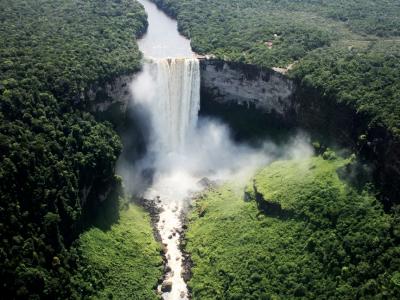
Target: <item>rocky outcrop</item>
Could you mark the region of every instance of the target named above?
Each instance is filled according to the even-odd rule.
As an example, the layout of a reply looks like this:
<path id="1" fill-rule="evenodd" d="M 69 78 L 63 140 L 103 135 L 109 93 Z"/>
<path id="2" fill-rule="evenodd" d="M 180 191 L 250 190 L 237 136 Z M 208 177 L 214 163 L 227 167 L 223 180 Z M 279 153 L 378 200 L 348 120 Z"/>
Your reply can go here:
<path id="1" fill-rule="evenodd" d="M 130 75 L 126 75 L 120 76 L 108 81 L 99 82 L 91 85 L 84 93 L 83 97 L 88 108 L 97 118 L 108 120 L 114 123 L 124 118 L 126 112 L 131 98 L 130 84 L 134 78 L 134 74 Z"/>
<path id="2" fill-rule="evenodd" d="M 295 218 L 297 213 L 291 210 L 286 208 L 284 209 L 279 202 L 264 198 L 266 197 L 258 191 L 257 184 L 256 180 L 254 178 L 252 187 L 249 191 L 245 191 L 244 196 L 244 201 L 246 202 L 255 201 L 258 209 L 260 212 L 270 217 L 278 218 L 282 219 Z M 303 217 L 304 220 L 304 216 Z"/>
<path id="3" fill-rule="evenodd" d="M 201 88 L 206 91 L 213 100 L 223 104 L 230 104 L 234 103 L 248 107 L 252 106 L 259 110 L 268 113 L 274 112 L 283 117 L 295 109 L 293 99 L 295 88 L 293 83 L 283 75 L 272 70 L 265 70 L 252 65 L 248 65 L 239 63 L 226 62 L 215 59 L 201 59 Z"/>
<path id="4" fill-rule="evenodd" d="M 169 281 L 164 281 L 161 286 L 161 291 L 164 293 L 170 292 L 172 289 L 172 281 L 168 280 Z"/>

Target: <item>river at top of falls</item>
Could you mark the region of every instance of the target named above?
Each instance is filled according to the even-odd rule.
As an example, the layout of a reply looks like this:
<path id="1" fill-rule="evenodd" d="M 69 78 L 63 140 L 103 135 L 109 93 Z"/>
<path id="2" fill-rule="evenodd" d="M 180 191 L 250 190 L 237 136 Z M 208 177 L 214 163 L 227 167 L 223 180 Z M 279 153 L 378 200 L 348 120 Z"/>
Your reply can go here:
<path id="1" fill-rule="evenodd" d="M 161 59 L 169 57 L 170 58 L 190 58 L 195 56 L 191 48 L 189 40 L 179 34 L 176 21 L 168 17 L 165 13 L 158 9 L 155 4 L 147 0 L 138 0 L 143 5 L 148 16 L 148 28 L 146 34 L 138 42 L 139 47 L 146 57 L 151 58 Z"/>

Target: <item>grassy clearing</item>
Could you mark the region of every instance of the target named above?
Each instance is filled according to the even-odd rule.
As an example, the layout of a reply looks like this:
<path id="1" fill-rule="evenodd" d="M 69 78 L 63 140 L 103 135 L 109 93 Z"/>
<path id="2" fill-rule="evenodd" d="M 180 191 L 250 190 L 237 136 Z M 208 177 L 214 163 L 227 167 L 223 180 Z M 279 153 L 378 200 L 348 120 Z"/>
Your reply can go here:
<path id="1" fill-rule="evenodd" d="M 318 157 L 299 161 L 284 161 L 276 162 L 258 173 L 246 189 L 239 192 L 228 184 L 205 194 L 197 203 L 189 218 L 186 249 L 191 253 L 194 264 L 192 278 L 189 283 L 194 299 L 290 299 L 296 297 L 306 299 L 343 299 L 394 298 L 400 295 L 400 286 L 396 283 L 399 276 L 399 248 L 394 246 L 396 237 L 391 234 L 396 223 L 390 215 L 385 214 L 373 196 L 357 193 L 340 180 L 336 170 L 349 162 L 341 159 L 327 160 Z M 280 207 L 277 214 L 270 209 L 271 203 Z M 257 194 L 260 202 L 269 204 L 266 209 L 255 200 Z M 248 203 L 244 201 L 244 190 L 247 194 Z"/>
<path id="2" fill-rule="evenodd" d="M 343 166 L 350 161 L 344 160 L 335 160 L 327 161 L 320 158 L 309 160 L 309 159 L 293 161 L 279 161 L 262 170 L 254 177 L 253 182 L 246 187 L 246 191 L 254 196 L 254 186 L 264 199 L 278 203 L 285 209 L 296 209 L 299 202 L 307 201 L 307 198 L 313 197 L 317 193 L 328 189 L 332 189 L 334 196 L 344 193 L 346 186 L 340 181 L 336 172 L 337 169 Z M 335 197 L 332 197 L 331 201 L 336 201 Z M 322 199 L 325 201 L 328 199 Z"/>
<path id="3" fill-rule="evenodd" d="M 158 280 L 162 274 L 162 262 L 159 245 L 154 239 L 149 216 L 139 206 L 131 205 L 128 210 L 121 212 L 120 220 L 118 224 L 113 225 L 109 231 L 104 231 L 94 228 L 83 234 L 80 238 L 80 250 L 90 269 L 82 270 L 97 278 L 91 281 L 97 282 L 99 289 L 98 294 L 95 298 L 104 299 L 157 299 L 155 288 Z"/>

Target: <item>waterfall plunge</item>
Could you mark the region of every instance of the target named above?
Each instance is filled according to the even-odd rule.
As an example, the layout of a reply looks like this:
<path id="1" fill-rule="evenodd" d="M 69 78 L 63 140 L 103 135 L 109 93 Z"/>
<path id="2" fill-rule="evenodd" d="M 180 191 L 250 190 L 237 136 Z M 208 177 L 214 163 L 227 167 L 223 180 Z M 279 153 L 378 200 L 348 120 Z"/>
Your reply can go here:
<path id="1" fill-rule="evenodd" d="M 143 163 L 144 168 L 154 169 L 153 184 L 145 191 L 144 198 L 152 200 L 162 210 L 157 227 L 163 243 L 167 248 L 166 257 L 171 271 L 167 272 L 163 284 L 172 284 L 172 290 L 161 294 L 164 300 L 188 299 L 188 290 L 182 276 L 182 254 L 179 248 L 180 242 L 179 238 L 182 225 L 180 217 L 184 209 L 184 200 L 188 195 L 190 191 L 198 190 L 198 178 L 192 175 L 190 171 L 186 169 L 184 161 L 190 151 L 188 142 L 191 136 L 196 136 L 196 128 L 200 106 L 200 74 L 199 61 L 194 58 L 169 58 L 165 59 L 153 59 L 146 62 L 143 70 L 131 85 L 135 102 L 143 107 L 150 119 L 151 134 L 148 147 L 148 154 Z M 161 284 L 158 288 L 160 293 L 163 289 Z"/>
<path id="2" fill-rule="evenodd" d="M 290 153 L 294 149 L 298 149 L 298 143 L 281 150 L 272 144 L 265 141 L 262 149 L 256 149 L 235 143 L 230 139 L 229 128 L 223 124 L 214 120 L 202 118 L 198 121 L 199 101 L 199 64 L 190 47 L 190 41 L 179 35 L 176 23 L 158 10 L 155 4 L 147 0 L 139 0 L 144 6 L 148 15 L 149 25 L 147 33 L 138 43 L 141 50 L 146 58 L 154 57 L 160 59 L 146 60 L 143 70 L 132 83 L 132 91 L 135 110 L 135 118 L 139 119 L 144 133 L 148 132 L 147 155 L 132 166 L 120 159 L 119 172 L 124 176 L 126 189 L 134 194 L 147 188 L 143 195 L 144 198 L 154 202 L 162 211 L 156 226 L 165 247 L 168 267 L 165 271 L 164 283 L 172 284 L 172 290 L 162 292 L 162 299 L 167 300 L 186 300 L 189 296 L 188 289 L 182 277 L 182 253 L 179 248 L 182 229 L 181 217 L 193 192 L 203 190 L 199 182 L 204 176 L 214 181 L 237 180 L 239 195 L 243 192 L 241 187 L 259 166 L 265 165 L 278 153 Z M 148 170 L 152 171 L 152 184 L 148 187 Z M 307 151 L 296 151 L 303 156 Z M 147 123 L 150 123 L 151 130 L 147 131 Z M 164 57 L 175 57 L 170 60 Z M 158 292 L 163 289 L 159 285 Z M 176 57 L 190 57 L 184 59 Z"/>
<path id="3" fill-rule="evenodd" d="M 146 107 L 151 119 L 152 135 L 150 146 L 150 150 L 157 154 L 162 155 L 169 153 L 178 153 L 184 151 L 188 137 L 194 132 L 198 117 L 198 112 L 200 108 L 200 78 L 199 61 L 194 58 L 168 58 L 162 59 L 152 60 L 146 63 L 144 72 L 145 74 L 142 79 L 148 81 L 145 86 L 150 87 L 146 91 L 147 95 L 138 95 L 137 99 Z"/>
<path id="4" fill-rule="evenodd" d="M 266 164 L 281 153 L 287 153 L 291 157 L 290 150 L 299 149 L 303 142 L 289 145 L 287 149 L 279 149 L 273 143 L 264 142 L 262 149 L 255 149 L 243 144 L 236 144 L 230 139 L 229 128 L 223 124 L 214 120 L 201 118 L 198 120 L 200 85 L 199 63 L 197 59 L 189 58 L 151 60 L 145 63 L 143 70 L 132 83 L 132 91 L 135 104 L 139 104 L 145 113 L 145 118 L 149 119 L 151 127 L 148 146 L 148 153 L 137 165 L 138 176 L 136 177 L 139 181 L 144 170 L 152 170 L 152 182 L 143 194 L 143 198 L 153 202 L 161 211 L 157 225 L 157 229 L 165 246 L 168 269 L 165 274 L 164 285 L 172 285 L 172 289 L 162 293 L 162 299 L 167 300 L 184 300 L 189 298 L 188 290 L 182 276 L 183 267 L 182 262 L 183 257 L 180 248 L 180 235 L 182 231 L 181 217 L 184 213 L 194 192 L 202 191 L 201 178 L 207 178 L 213 182 L 232 180 L 238 181 L 238 193 L 242 193 L 241 184 L 247 181 L 257 168 Z M 308 145 L 300 151 L 303 156 L 309 153 Z M 162 291 L 162 285 L 157 290 Z"/>

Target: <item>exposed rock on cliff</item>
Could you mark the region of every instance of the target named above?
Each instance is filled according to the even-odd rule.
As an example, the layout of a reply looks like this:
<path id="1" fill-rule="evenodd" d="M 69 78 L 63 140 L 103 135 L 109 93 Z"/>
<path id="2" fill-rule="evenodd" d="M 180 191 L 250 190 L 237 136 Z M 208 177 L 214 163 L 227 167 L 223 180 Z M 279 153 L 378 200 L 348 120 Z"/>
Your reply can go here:
<path id="1" fill-rule="evenodd" d="M 207 91 L 214 100 L 220 103 L 230 104 L 233 103 L 248 106 L 253 106 L 267 113 L 274 112 L 284 117 L 288 113 L 294 109 L 293 95 L 295 91 L 294 84 L 283 75 L 272 70 L 264 70 L 255 66 L 229 62 L 214 59 L 208 60 L 201 60 L 201 83 L 202 89 Z"/>
<path id="2" fill-rule="evenodd" d="M 264 70 L 256 66 L 239 63 L 226 62 L 214 59 L 201 59 L 201 109 L 204 114 L 220 117 L 232 127 L 236 139 L 249 139 L 263 136 L 267 130 L 270 137 L 273 130 L 278 131 L 280 135 L 284 130 L 303 129 L 310 133 L 314 139 L 321 141 L 325 144 L 349 148 L 353 151 L 358 153 L 362 161 L 372 166 L 374 182 L 382 192 L 381 199 L 387 208 L 399 202 L 398 197 L 400 193 L 400 142 L 386 129 L 382 127 L 371 128 L 368 124 L 369 116 L 357 112 L 355 108 L 325 96 L 317 90 L 304 86 L 298 82 L 294 82 L 284 75 L 271 70 Z"/>
<path id="3" fill-rule="evenodd" d="M 130 84 L 133 80 L 134 74 L 130 75 L 126 75 L 120 76 L 108 81 L 92 84 L 85 92 L 83 96 L 90 111 L 95 114 L 98 118 L 107 120 L 118 124 L 121 119 L 121 116 L 124 117 L 127 110 L 130 99 L 131 99 Z"/>

